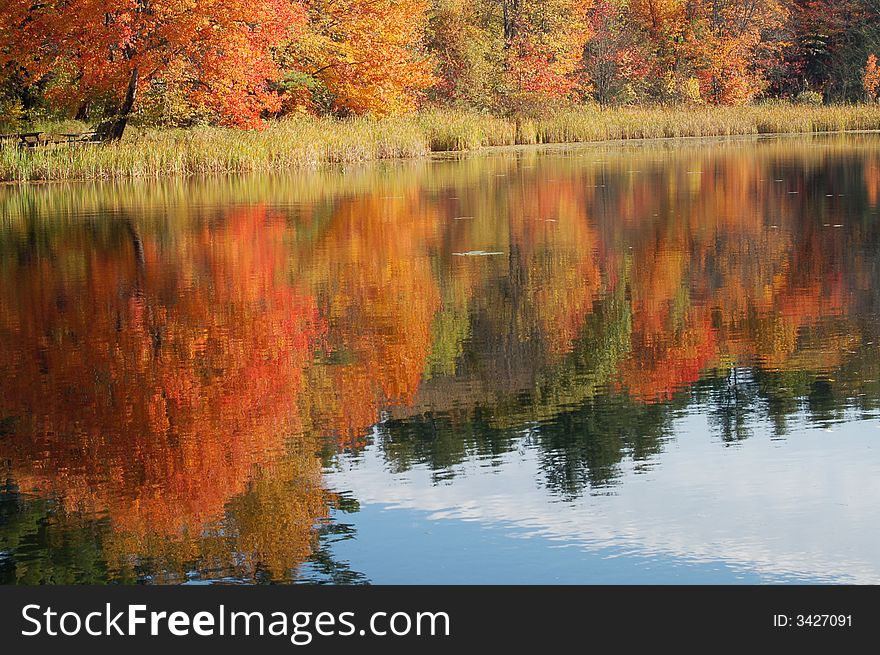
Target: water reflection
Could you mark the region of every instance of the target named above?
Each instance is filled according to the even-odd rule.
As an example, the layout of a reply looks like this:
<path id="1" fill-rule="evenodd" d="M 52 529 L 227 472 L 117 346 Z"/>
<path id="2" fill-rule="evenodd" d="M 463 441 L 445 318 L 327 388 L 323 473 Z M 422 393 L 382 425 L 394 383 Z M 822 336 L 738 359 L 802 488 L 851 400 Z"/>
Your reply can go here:
<path id="1" fill-rule="evenodd" d="M 235 561 L 234 568 L 257 576 L 259 567 L 282 574 L 309 554 L 312 524 L 324 511 L 319 460 L 305 438 L 285 447 L 285 436 L 300 431 L 296 399 L 303 387 L 302 371 L 321 332 L 314 299 L 279 281 L 284 274 L 283 224 L 269 220 L 266 209 L 255 207 L 233 213 L 215 224 L 192 225 L 179 235 L 150 235 L 128 218 L 88 221 L 36 234 L 32 222 L 11 252 L 1 280 L 4 395 L 3 411 L 9 425 L 1 446 L 17 489 L 61 499 L 60 515 L 105 516 L 112 529 L 102 547 L 108 565 L 125 578 L 139 571 L 141 559 L 161 562 L 157 575 L 180 574 L 181 563 L 198 559 L 211 568 L 229 566 L 232 552 L 248 555 Z M 209 527 L 225 515 L 222 529 Z"/>
<path id="2" fill-rule="evenodd" d="M 401 500 L 424 470 L 428 498 L 442 488 L 469 490 L 482 475 L 500 475 L 499 497 L 520 486 L 510 475 L 525 460 L 548 512 L 572 521 L 587 508 L 606 515 L 639 475 L 655 476 L 654 494 L 692 509 L 710 492 L 697 485 L 684 494 L 663 484 L 680 458 L 710 469 L 726 456 L 718 446 L 841 426 L 864 431 L 880 402 L 877 270 L 880 152 L 875 136 L 622 148 L 593 147 L 538 154 L 527 150 L 472 158 L 335 171 L 293 178 L 0 188 L 0 457 L 6 482 L 0 494 L 0 575 L 6 583 L 181 580 L 363 582 L 370 578 L 339 554 L 359 542 L 357 502 L 420 504 Z M 820 444 L 832 465 L 869 483 L 877 456 L 829 439 Z M 690 556 L 726 532 L 720 517 L 693 534 L 681 527 L 679 555 Z M 838 527 L 857 544 L 873 533 L 878 513 L 865 504 Z M 852 561 L 863 579 L 880 579 L 880 561 L 853 546 Z M 654 524 L 636 516 L 628 523 L 608 522 L 606 544 Z M 773 558 L 773 538 L 747 523 L 741 536 Z M 476 571 L 478 557 L 459 561 L 461 575 Z M 789 494 L 811 482 L 791 474 Z M 469 503 L 492 505 L 471 490 Z M 451 494 L 454 515 L 466 502 Z M 792 470 L 804 464 L 791 452 Z"/>

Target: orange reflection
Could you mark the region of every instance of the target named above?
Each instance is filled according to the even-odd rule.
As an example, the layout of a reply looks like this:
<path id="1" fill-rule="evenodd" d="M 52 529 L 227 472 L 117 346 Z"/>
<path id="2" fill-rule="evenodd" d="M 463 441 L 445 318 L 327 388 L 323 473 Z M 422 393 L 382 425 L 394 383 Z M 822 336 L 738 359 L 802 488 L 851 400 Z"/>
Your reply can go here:
<path id="1" fill-rule="evenodd" d="M 427 253 L 438 227 L 435 213 L 416 196 L 384 197 L 377 194 L 344 202 L 337 208 L 329 227 L 316 245 L 306 273 L 320 302 L 328 328 L 325 343 L 327 365 L 311 370 L 308 401 L 321 430 L 335 435 L 344 444 L 356 441 L 379 419 L 379 410 L 389 405 L 409 403 L 418 388 L 430 348 L 431 320 L 439 305 L 439 293 Z"/>
<path id="2" fill-rule="evenodd" d="M 216 225 L 203 224 L 170 240 L 142 237 L 130 222 L 120 222 L 99 248 L 87 230 L 75 230 L 52 243 L 51 255 L 22 263 L 13 274 L 0 277 L 0 330 L 4 344 L 0 372 L 6 381 L 2 412 L 16 417 L 15 439 L 2 441 L 3 456 L 13 460 L 16 479 L 22 487 L 60 495 L 66 509 L 108 515 L 115 530 L 133 540 L 199 533 L 204 526 L 222 518 L 228 502 L 258 484 L 273 485 L 272 471 L 283 472 L 285 438 L 301 430 L 296 401 L 303 384 L 302 370 L 323 330 L 313 297 L 288 285 L 285 275 L 284 225 L 259 206 L 232 213 Z M 303 502 L 304 513 L 290 517 L 306 535 L 321 509 L 313 502 Z M 320 462 L 310 454 L 312 478 L 319 476 Z M 321 489 L 314 478 L 308 493 Z"/>

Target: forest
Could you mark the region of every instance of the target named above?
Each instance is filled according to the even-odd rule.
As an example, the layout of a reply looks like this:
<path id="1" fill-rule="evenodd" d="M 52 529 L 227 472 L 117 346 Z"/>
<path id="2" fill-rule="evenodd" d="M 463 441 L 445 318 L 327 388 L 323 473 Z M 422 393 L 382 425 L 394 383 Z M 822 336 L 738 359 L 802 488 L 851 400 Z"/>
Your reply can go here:
<path id="1" fill-rule="evenodd" d="M 262 127 L 268 119 L 294 114 L 385 117 L 427 108 L 453 108 L 506 116 L 534 115 L 576 104 L 623 105 L 636 104 L 741 105 L 758 101 L 787 100 L 805 104 L 875 102 L 880 91 L 880 0 L 456 0 L 108 0 L 4 0 L 0 5 L 0 126 L 17 126 L 42 120 L 77 119 L 93 122 L 111 117 L 119 137 L 130 115 L 142 124 L 158 126 L 225 125 L 244 128 Z"/>

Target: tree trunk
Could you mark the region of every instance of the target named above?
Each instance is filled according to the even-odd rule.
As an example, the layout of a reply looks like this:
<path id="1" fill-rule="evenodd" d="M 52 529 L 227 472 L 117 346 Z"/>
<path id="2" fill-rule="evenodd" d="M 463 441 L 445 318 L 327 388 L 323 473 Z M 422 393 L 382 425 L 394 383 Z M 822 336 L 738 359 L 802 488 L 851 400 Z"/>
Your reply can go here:
<path id="1" fill-rule="evenodd" d="M 132 70 L 125 96 L 117 117 L 110 128 L 106 137 L 106 141 L 117 141 L 121 139 L 123 134 L 136 99 L 137 90 L 139 78 L 139 70 L 136 65 Z"/>
<path id="2" fill-rule="evenodd" d="M 76 120 L 87 122 L 89 119 L 91 112 L 91 105 L 90 101 L 84 101 L 78 108 L 75 117 Z"/>
<path id="3" fill-rule="evenodd" d="M 502 5 L 502 13 L 503 31 L 505 39 L 509 41 L 513 39 L 517 36 L 520 5 L 520 0 L 503 0 Z"/>
<path id="4" fill-rule="evenodd" d="M 143 273 L 145 266 L 145 255 L 142 240 L 136 228 L 130 219 L 126 219 L 124 225 L 131 239 L 136 262 L 137 269 L 139 274 Z"/>

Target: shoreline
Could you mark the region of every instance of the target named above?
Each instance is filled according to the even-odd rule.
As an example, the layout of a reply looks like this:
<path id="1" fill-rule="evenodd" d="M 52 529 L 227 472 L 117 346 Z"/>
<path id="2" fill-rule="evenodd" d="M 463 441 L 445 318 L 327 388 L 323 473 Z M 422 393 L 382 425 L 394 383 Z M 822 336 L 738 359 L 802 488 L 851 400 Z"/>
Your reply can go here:
<path id="1" fill-rule="evenodd" d="M 874 129 L 840 130 L 817 132 L 782 132 L 745 134 L 694 136 L 652 137 L 613 139 L 594 141 L 486 146 L 477 149 L 457 151 L 437 151 L 429 153 L 428 158 L 440 160 L 453 160 L 470 156 L 477 156 L 496 153 L 531 152 L 546 153 L 562 152 L 594 146 L 628 146 L 636 147 L 655 144 L 664 145 L 685 144 L 710 145 L 714 142 L 721 143 L 755 140 L 755 141 L 788 138 L 820 137 L 854 135 L 880 135 L 880 128 Z"/>
<path id="2" fill-rule="evenodd" d="M 716 140 L 870 134 L 880 134 L 880 105 L 862 105 L 805 107 L 794 105 L 749 106 L 745 107 L 578 109 L 535 120 L 514 120 L 464 112 L 436 111 L 380 120 L 366 118 L 336 119 L 299 117 L 276 122 L 257 132 L 215 127 L 177 128 L 134 128 L 120 144 L 48 148 L 24 151 L 9 147 L 0 148 L 0 184 L 11 185 L 67 181 L 154 179 L 318 170 L 330 165 L 430 159 L 445 160 L 503 152 L 557 152 L 585 146 L 615 146 L 683 143 Z"/>

